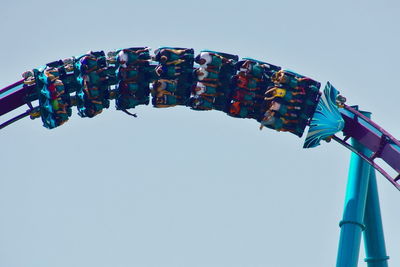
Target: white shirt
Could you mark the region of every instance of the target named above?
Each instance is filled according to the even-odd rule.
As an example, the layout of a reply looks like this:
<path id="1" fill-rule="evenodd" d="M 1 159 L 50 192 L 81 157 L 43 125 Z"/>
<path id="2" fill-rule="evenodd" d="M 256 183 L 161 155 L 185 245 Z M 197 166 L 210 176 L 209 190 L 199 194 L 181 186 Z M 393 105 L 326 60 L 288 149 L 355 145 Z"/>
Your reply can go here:
<path id="1" fill-rule="evenodd" d="M 211 63 L 212 61 L 212 55 L 208 52 L 201 52 L 200 54 L 200 58 L 205 60 L 206 62 L 202 65 L 201 65 L 202 67 Z"/>
<path id="2" fill-rule="evenodd" d="M 119 63 L 120 62 L 122 62 L 121 66 L 125 68 L 127 67 L 128 56 L 122 49 L 118 54 Z"/>
<path id="3" fill-rule="evenodd" d="M 198 95 L 200 95 L 206 92 L 206 87 L 203 83 L 199 82 L 197 82 L 195 90 L 195 94 Z"/>
<path id="4" fill-rule="evenodd" d="M 198 70 L 199 74 L 198 72 L 198 76 L 197 74 L 199 80 L 203 80 L 203 79 L 208 77 L 208 71 L 205 71 L 207 70 L 203 67 L 200 67 Z"/>

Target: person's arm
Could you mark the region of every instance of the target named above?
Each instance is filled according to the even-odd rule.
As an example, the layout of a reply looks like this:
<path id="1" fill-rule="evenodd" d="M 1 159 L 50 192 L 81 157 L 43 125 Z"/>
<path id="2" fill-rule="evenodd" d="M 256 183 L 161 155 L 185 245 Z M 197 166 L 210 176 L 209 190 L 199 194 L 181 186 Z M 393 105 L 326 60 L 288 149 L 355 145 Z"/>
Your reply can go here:
<path id="1" fill-rule="evenodd" d="M 182 59 L 176 59 L 178 60 L 171 61 L 166 63 L 166 65 L 177 65 L 186 61 Z"/>
<path id="2" fill-rule="evenodd" d="M 204 85 L 207 86 L 216 88 L 218 86 L 215 84 L 203 82 Z"/>
<path id="3" fill-rule="evenodd" d="M 271 100 L 275 98 L 275 96 L 269 97 L 267 97 L 267 95 L 274 91 L 275 91 L 275 87 L 272 88 L 268 90 L 264 93 L 265 97 L 264 99 L 267 100 Z"/>
<path id="4" fill-rule="evenodd" d="M 135 50 L 133 51 L 137 54 L 141 54 L 140 53 L 149 51 L 149 49 L 147 48 L 143 48 L 145 49 Z"/>
<path id="5" fill-rule="evenodd" d="M 232 59 L 228 59 L 224 57 L 220 56 L 222 58 L 222 62 L 226 64 L 232 63 L 234 61 Z"/>
<path id="6" fill-rule="evenodd" d="M 150 61 L 143 59 L 138 59 L 133 62 L 135 64 L 140 64 L 138 65 L 143 64 L 144 64 Z"/>
<path id="7" fill-rule="evenodd" d="M 93 66 L 93 67 L 86 70 L 87 73 L 95 71 L 97 68 L 97 66 Z M 87 65 L 86 64 L 86 66 L 87 66 Z"/>
<path id="8" fill-rule="evenodd" d="M 215 66 L 208 65 L 206 68 L 206 71 L 211 72 L 215 74 L 219 74 L 219 71 L 215 69 Z"/>
<path id="9" fill-rule="evenodd" d="M 181 55 L 183 53 L 187 51 L 185 50 L 173 49 L 169 49 L 167 48 L 164 50 L 172 53 L 173 53 L 177 55 Z"/>
<path id="10" fill-rule="evenodd" d="M 162 79 L 159 81 L 162 82 L 160 81 L 171 84 L 176 84 L 176 82 L 174 80 Z"/>
<path id="11" fill-rule="evenodd" d="M 219 79 L 211 78 L 204 78 L 203 81 L 206 82 L 212 82 L 210 83 L 214 82 L 217 82 L 218 80 Z"/>

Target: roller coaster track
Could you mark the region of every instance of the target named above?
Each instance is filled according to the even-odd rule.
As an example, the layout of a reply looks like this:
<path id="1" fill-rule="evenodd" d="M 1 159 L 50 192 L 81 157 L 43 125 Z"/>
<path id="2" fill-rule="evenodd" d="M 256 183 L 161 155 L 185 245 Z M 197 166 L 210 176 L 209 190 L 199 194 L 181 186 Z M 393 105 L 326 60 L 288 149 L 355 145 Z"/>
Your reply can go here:
<path id="1" fill-rule="evenodd" d="M 345 107 L 339 110 L 345 122 L 345 126 L 343 130 L 344 138 L 340 138 L 333 135 L 333 139 L 360 156 L 384 176 L 400 191 L 400 142 L 381 127 L 352 107 L 344 106 Z M 353 138 L 372 152 L 372 156 L 368 156 L 359 151 L 346 141 L 350 138 Z M 392 176 L 379 164 L 374 160 L 380 158 L 390 166 L 397 174 L 396 176 Z"/>
<path id="2" fill-rule="evenodd" d="M 329 136 L 328 140 L 332 139 L 357 154 L 377 170 L 395 186 L 400 191 L 400 142 L 381 127 L 358 111 L 356 107 L 351 107 L 343 104 L 342 107 L 338 109 L 344 122 L 344 126 L 342 130 L 343 138 L 333 135 Z M 0 117 L 27 104 L 28 109 L 20 114 L 0 124 L 0 129 L 30 115 L 32 119 L 40 116 L 39 107 L 35 107 L 31 104 L 38 99 L 35 86 L 25 85 L 23 79 L 0 90 Z M 354 139 L 372 152 L 372 156 L 365 155 L 362 151 L 357 150 L 353 145 L 347 142 L 350 138 Z M 382 159 L 387 165 L 391 167 L 393 171 L 388 170 L 376 159 Z M 388 172 L 395 173 L 393 176 Z"/>

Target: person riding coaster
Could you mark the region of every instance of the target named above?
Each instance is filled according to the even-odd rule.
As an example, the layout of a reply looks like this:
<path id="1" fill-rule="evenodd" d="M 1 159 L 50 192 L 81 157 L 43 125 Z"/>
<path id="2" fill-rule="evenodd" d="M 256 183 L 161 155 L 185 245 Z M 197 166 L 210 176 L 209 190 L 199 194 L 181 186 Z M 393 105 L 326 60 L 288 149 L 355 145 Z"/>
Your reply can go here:
<path id="1" fill-rule="evenodd" d="M 221 56 L 213 53 L 207 52 L 202 52 L 195 58 L 195 62 L 199 64 L 201 67 L 206 68 L 208 67 L 214 69 L 219 69 L 221 66 L 223 62 L 224 58 Z"/>
<path id="2" fill-rule="evenodd" d="M 256 98 L 263 98 L 263 96 L 260 96 L 253 92 L 239 88 L 236 88 L 232 96 L 232 99 L 239 102 L 250 105 L 253 105 Z"/>
<path id="3" fill-rule="evenodd" d="M 66 73 L 71 73 L 75 71 L 74 65 L 76 60 L 75 57 L 69 57 L 71 58 L 67 58 L 62 60 L 64 69 L 65 69 Z"/>
<path id="4" fill-rule="evenodd" d="M 48 84 L 54 82 L 55 80 L 60 78 L 60 73 L 58 69 L 59 68 L 51 67 L 46 67 L 43 71 L 39 76 L 43 83 Z"/>
<path id="5" fill-rule="evenodd" d="M 129 115 L 136 117 L 138 115 L 130 113 L 127 109 L 130 109 L 142 104 L 147 105 L 149 102 L 149 95 L 150 91 L 149 88 L 150 78 L 148 74 L 150 68 L 150 61 L 151 57 L 149 52 L 151 48 L 147 47 L 132 47 L 130 48 L 117 50 L 108 53 L 107 58 L 108 67 L 111 73 L 114 69 L 114 75 L 117 81 L 118 86 L 116 88 L 114 97 L 116 100 L 116 109 L 121 110 Z"/>
<path id="6" fill-rule="evenodd" d="M 162 47 L 156 50 L 155 51 L 155 55 L 154 59 L 162 64 L 172 65 L 176 65 L 184 63 L 192 64 L 194 56 L 194 49 L 180 48 L 166 47 Z"/>
<path id="7" fill-rule="evenodd" d="M 273 65 L 269 63 L 257 60 L 250 58 L 243 58 L 243 59 L 235 64 L 236 69 L 240 72 L 244 73 L 248 76 L 259 79 L 265 82 L 271 83 L 270 79 L 273 74 L 281 69 L 280 67 Z"/>
<path id="8" fill-rule="evenodd" d="M 154 82 L 152 87 L 155 92 L 164 91 L 174 94 L 176 92 L 177 88 L 177 81 L 175 80 L 159 79 Z"/>
<path id="9" fill-rule="evenodd" d="M 128 82 L 129 81 L 137 81 L 139 73 L 138 67 L 134 66 L 130 66 L 126 67 L 127 68 L 121 66 L 118 70 L 117 73 L 117 75 L 120 79 Z"/>
<path id="10" fill-rule="evenodd" d="M 307 88 L 307 91 L 312 91 L 309 93 L 318 93 L 321 85 L 320 83 L 316 81 L 311 79 L 312 78 L 303 77 L 298 79 L 298 83 L 299 87 Z"/>
<path id="11" fill-rule="evenodd" d="M 46 66 L 46 68 L 42 72 L 38 74 L 38 78 L 42 83 L 44 87 L 40 90 L 40 94 L 44 97 L 58 103 L 62 104 L 65 102 L 69 102 L 70 96 L 66 93 L 64 84 L 60 78 L 60 73 L 58 68 L 54 67 L 50 67 Z M 55 107 L 54 110 L 56 111 L 59 109 Z"/>
<path id="12" fill-rule="evenodd" d="M 280 70 L 272 75 L 271 80 L 276 84 L 284 84 L 288 86 L 288 87 L 295 88 L 299 86 L 299 81 L 297 77 L 296 76 L 286 72 L 282 70 Z"/>
<path id="13" fill-rule="evenodd" d="M 93 86 L 85 85 L 83 91 L 84 91 L 87 98 L 89 100 L 92 102 L 96 103 L 99 102 L 99 103 L 101 102 L 102 90 L 98 87 Z"/>
<path id="14" fill-rule="evenodd" d="M 250 118 L 253 112 L 254 112 L 254 108 L 252 104 L 248 105 L 242 102 L 237 102 L 235 101 L 230 104 L 228 115 L 230 115 L 234 117 L 246 118 Z"/>
<path id="15" fill-rule="evenodd" d="M 107 80 L 107 77 L 103 75 L 102 70 L 103 69 L 98 69 L 100 70 L 95 70 L 83 75 L 82 76 L 82 82 L 85 82 L 93 85 L 97 85 Z"/>
<path id="16" fill-rule="evenodd" d="M 68 121 L 70 114 L 71 116 L 70 112 L 67 112 L 68 108 L 68 105 L 59 103 L 56 99 L 51 101 L 47 100 L 41 104 L 40 115 L 42 119 L 42 121 L 45 127 L 51 129 L 61 125 Z"/>
<path id="17" fill-rule="evenodd" d="M 106 62 L 104 52 L 102 51 L 97 52 L 89 51 L 87 54 L 83 55 L 77 59 L 76 63 L 76 67 L 81 73 L 82 74 L 86 74 L 95 70 L 100 69 L 106 67 Z"/>
<path id="18" fill-rule="evenodd" d="M 217 92 L 217 85 L 211 83 L 201 82 L 197 82 L 196 85 L 193 86 L 193 91 L 192 89 L 193 95 L 216 96 Z"/>
<path id="19" fill-rule="evenodd" d="M 299 126 L 298 127 L 299 121 L 300 120 L 294 119 L 290 120 L 283 117 L 276 113 L 275 111 L 271 110 L 267 110 L 265 113 L 263 118 L 261 122 L 260 129 L 262 131 L 263 127 L 267 127 L 272 128 L 278 131 L 289 131 L 295 133 L 300 133 L 302 132 Z"/>
<path id="20" fill-rule="evenodd" d="M 54 80 L 54 76 L 57 76 L 63 83 L 67 92 L 76 91 L 76 88 L 80 86 L 80 85 L 77 79 L 79 75 L 79 71 L 75 67 L 76 59 L 73 57 L 62 60 L 52 61 L 54 62 L 47 63 L 43 70 L 39 71 L 41 76 L 47 76 L 50 80 Z M 42 78 L 43 82 L 46 80 Z"/>
<path id="21" fill-rule="evenodd" d="M 132 108 L 134 108 L 139 105 L 144 103 L 145 102 L 141 99 L 139 99 L 134 96 L 128 97 L 124 97 L 120 96 L 120 97 L 116 99 L 116 106 L 117 110 L 126 110 Z M 130 115 L 134 116 L 134 115 L 127 113 Z"/>
<path id="22" fill-rule="evenodd" d="M 267 70 L 268 66 L 264 64 L 262 65 L 258 63 L 252 62 L 248 60 L 244 61 L 240 68 L 240 71 L 245 72 L 246 74 L 255 78 L 261 79 L 264 72 Z"/>
<path id="23" fill-rule="evenodd" d="M 198 80 L 200 81 L 209 82 L 218 82 L 219 75 L 219 71 L 216 70 L 209 67 L 201 67 L 197 69 L 196 68 L 195 73 L 196 75 Z"/>
<path id="24" fill-rule="evenodd" d="M 223 58 L 223 64 L 229 64 L 233 63 L 234 64 L 238 61 L 239 57 L 236 55 L 223 52 L 219 52 L 210 50 L 201 50 L 200 53 L 210 53 L 214 55 L 217 55 Z"/>
<path id="25" fill-rule="evenodd" d="M 176 90 L 176 83 L 178 83 L 174 80 L 165 80 L 161 79 L 163 80 L 158 80 L 153 83 L 151 93 L 153 96 L 153 105 L 157 107 L 168 107 L 178 105 L 178 101 L 180 100 L 180 96 L 178 96 L 174 94 Z"/>
<path id="26" fill-rule="evenodd" d="M 61 80 L 57 80 L 54 82 L 43 86 L 43 87 L 40 91 L 41 96 L 50 101 L 52 105 L 53 109 L 54 113 L 55 112 L 59 111 L 59 107 L 62 107 L 66 101 L 64 93 L 65 93 L 64 86 Z M 67 113 L 67 110 L 64 112 L 61 110 L 62 113 Z"/>
<path id="27" fill-rule="evenodd" d="M 120 95 L 121 94 L 134 95 L 139 89 L 139 84 L 136 82 L 138 81 L 120 81 L 118 85 L 118 89 L 117 89 Z"/>
<path id="28" fill-rule="evenodd" d="M 128 65 L 133 64 L 135 64 L 135 61 L 139 59 L 144 60 L 151 60 L 150 53 L 149 53 L 151 49 L 150 47 L 131 47 L 129 48 L 119 49 L 112 51 L 107 52 L 106 61 L 110 64 L 124 64 L 124 63 Z"/>
<path id="29" fill-rule="evenodd" d="M 163 65 L 159 65 L 155 68 L 155 72 L 159 77 L 169 79 L 173 79 L 180 75 L 182 73 L 182 69 L 180 66 L 168 65 L 169 66 Z"/>
<path id="30" fill-rule="evenodd" d="M 305 93 L 301 91 L 295 92 L 291 91 L 288 89 L 274 86 L 274 87 L 268 89 L 265 93 L 265 97 L 264 99 L 268 101 L 273 100 L 276 98 L 281 98 L 281 99 L 290 103 L 302 103 L 304 99 L 302 99 L 305 94 Z"/>
<path id="31" fill-rule="evenodd" d="M 190 105 L 192 109 L 199 110 L 211 110 L 213 109 L 214 99 L 215 101 L 214 97 L 211 97 L 203 95 L 195 95 L 194 97 L 190 98 L 189 107 Z"/>
<path id="32" fill-rule="evenodd" d="M 269 110 L 275 112 L 284 118 L 299 118 L 303 119 L 307 117 L 302 114 L 301 113 L 301 107 L 299 106 L 285 105 L 281 103 L 276 101 L 272 101 L 270 104 Z"/>
<path id="33" fill-rule="evenodd" d="M 321 84 L 318 82 L 307 77 L 299 75 L 290 71 L 285 70 L 281 70 L 272 75 L 272 76 L 271 80 L 276 84 L 280 84 L 285 85 L 291 88 L 294 88 L 303 90 L 306 94 L 310 94 L 313 95 L 318 94 L 319 90 Z"/>
<path id="34" fill-rule="evenodd" d="M 22 77 L 24 80 L 24 85 L 31 85 L 35 84 L 39 73 L 39 70 L 35 69 L 31 69 L 33 70 L 24 71 L 26 72 L 22 73 Z"/>
<path id="35" fill-rule="evenodd" d="M 259 90 L 258 83 L 260 80 L 247 75 L 243 72 L 240 72 L 236 75 L 235 75 L 233 79 L 236 84 L 239 88 L 245 89 L 251 91 L 255 91 Z"/>
<path id="36" fill-rule="evenodd" d="M 102 113 L 104 107 L 103 106 L 100 102 L 96 101 L 97 102 L 90 101 L 92 102 L 84 103 L 81 108 L 78 108 L 78 115 L 82 116 L 83 117 L 87 117 L 91 118 L 101 113 Z"/>
<path id="37" fill-rule="evenodd" d="M 39 80 L 42 82 L 43 86 L 39 93 L 39 102 L 43 105 L 44 102 L 49 101 L 49 105 L 47 105 L 47 112 L 52 113 L 54 118 L 56 121 L 56 126 L 58 126 L 63 120 L 71 115 L 71 109 L 66 107 L 69 107 L 70 96 L 66 93 L 65 88 L 63 83 L 60 79 L 60 72 L 57 67 L 48 67 L 52 65 L 48 63 L 44 70 L 37 75 Z M 58 66 L 62 66 L 62 61 L 54 62 L 58 64 Z M 48 109 L 50 105 L 52 108 Z M 57 64 L 52 64 L 54 66 Z"/>
<path id="38" fill-rule="evenodd" d="M 121 50 L 115 55 L 109 53 L 111 62 L 113 57 L 114 57 L 117 62 L 120 66 L 125 67 L 132 65 L 145 65 L 149 63 L 150 57 L 149 50 L 151 50 L 147 47 L 139 48 L 133 48 L 123 49 Z"/>
<path id="39" fill-rule="evenodd" d="M 147 83 L 140 83 L 131 81 L 127 82 L 121 81 L 119 84 L 116 97 L 115 96 L 116 102 L 116 106 L 117 110 L 121 110 L 130 115 L 136 117 L 136 114 L 132 114 L 127 111 L 127 109 L 135 108 L 138 105 L 143 104 L 147 105 L 149 102 L 149 91 Z"/>
<path id="40" fill-rule="evenodd" d="M 108 84 L 103 82 L 108 78 L 103 74 L 107 67 L 104 52 L 100 51 L 101 52 L 90 52 L 80 57 L 75 64 L 76 68 L 81 71 L 78 78 L 81 82 L 82 87 L 78 89 L 76 94 L 77 98 L 78 114 L 83 117 L 92 117 L 102 112 L 102 108 L 109 108 L 109 89 Z"/>
<path id="41" fill-rule="evenodd" d="M 49 99 L 53 99 L 51 100 L 57 99 L 65 94 L 65 90 L 64 85 L 61 80 L 58 80 L 58 79 L 53 82 L 49 84 L 45 85 L 41 91 L 41 93 Z"/>
<path id="42" fill-rule="evenodd" d="M 238 60 L 238 56 L 224 53 L 207 50 L 203 50 L 196 56 L 195 61 L 201 66 L 193 72 L 198 82 L 192 89 L 192 95 L 190 101 L 193 109 L 207 110 L 214 109 L 226 112 L 229 110 L 229 100 L 231 92 L 231 77 L 237 72 L 233 64 Z"/>
<path id="43" fill-rule="evenodd" d="M 179 101 L 180 97 L 169 93 L 168 91 L 167 93 L 161 94 L 163 93 L 158 93 L 154 99 L 153 97 L 153 105 L 160 108 L 169 107 L 175 106 L 179 104 Z"/>
<path id="44" fill-rule="evenodd" d="M 232 55 L 223 53 L 204 50 L 205 51 L 201 51 L 199 55 L 195 57 L 195 62 L 199 64 L 201 68 L 207 68 L 211 69 L 218 70 L 222 67 L 223 64 L 233 64 L 235 58 L 237 61 L 237 56 Z"/>

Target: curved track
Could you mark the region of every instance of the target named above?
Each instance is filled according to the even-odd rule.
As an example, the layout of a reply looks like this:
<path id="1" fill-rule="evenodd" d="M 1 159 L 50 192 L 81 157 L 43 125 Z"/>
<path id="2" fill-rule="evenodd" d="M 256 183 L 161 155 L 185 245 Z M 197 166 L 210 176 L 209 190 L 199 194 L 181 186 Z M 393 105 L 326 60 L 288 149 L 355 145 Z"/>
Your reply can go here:
<path id="1" fill-rule="evenodd" d="M 292 132 L 301 137 L 306 125 L 311 125 L 310 133 L 314 126 L 315 114 L 322 113 L 328 117 L 334 113 L 340 114 L 338 119 L 342 121 L 342 126 L 339 121 L 334 128 L 337 130 L 329 130 L 327 134 L 314 134 L 318 136 L 317 140 L 311 145 L 307 143 L 309 136 L 307 136 L 305 147 L 313 147 L 318 145 L 321 140 L 334 140 L 357 154 L 370 164 L 392 183 L 400 191 L 400 142 L 390 134 L 357 110 L 357 107 L 351 107 L 342 103 L 337 106 L 335 102 L 336 94 L 330 101 L 332 105 L 323 111 L 318 108 L 314 115 L 315 105 L 320 104 L 326 98 L 317 96 L 318 97 L 311 97 L 314 107 L 311 111 L 306 112 L 307 117 L 297 132 Z M 35 106 L 33 105 L 39 98 L 41 87 L 36 84 L 29 84 L 23 79 L 0 90 L 0 117 L 27 104 L 27 110 L 16 116 L 0 123 L 0 129 L 5 127 L 25 117 L 29 116 L 33 118 L 43 117 L 43 102 Z M 230 96 L 226 103 L 233 106 L 234 100 L 232 100 L 232 77 L 234 78 L 241 69 L 237 66 L 229 75 L 230 85 L 224 85 L 225 94 Z M 118 98 L 118 84 L 123 79 L 118 76 L 116 81 L 112 82 L 106 86 L 109 91 L 107 98 L 112 99 Z M 357 141 L 372 152 L 372 156 L 367 156 L 346 141 L 351 138 Z M 250 62 L 268 67 L 270 71 L 277 72 L 280 68 L 270 64 L 252 59 L 243 59 L 242 62 Z M 71 97 L 70 106 L 77 105 L 77 96 L 69 96 L 80 89 L 79 88 L 74 88 L 67 91 L 68 97 Z M 211 51 L 205 51 L 214 53 L 230 60 L 238 60 L 237 56 Z M 149 67 L 146 71 L 153 74 L 158 65 L 149 59 Z M 198 80 L 188 81 L 192 85 L 184 89 L 188 96 Z M 329 124 L 323 123 L 319 123 L 320 130 L 314 132 L 320 132 L 328 129 Z M 307 79 L 312 80 L 296 73 L 286 71 L 287 74 L 293 75 L 299 79 Z M 109 70 L 117 66 L 108 60 L 105 69 Z M 262 122 L 259 116 L 243 115 L 242 118 L 251 118 Z M 376 159 L 382 159 L 392 170 L 391 172 Z M 194 66 L 192 61 L 192 65 L 188 67 L 191 73 L 199 69 Z M 217 109 L 229 113 L 229 107 L 220 109 L 213 107 L 211 109 Z M 344 137 L 338 137 L 335 133 L 341 131 Z M 66 78 L 75 79 L 71 74 L 66 74 Z M 264 87 L 263 94 L 268 90 L 267 86 Z M 166 107 L 175 105 L 157 106 L 160 107 Z M 330 93 L 324 92 L 326 97 Z M 124 108 L 116 108 L 126 111 Z M 154 77 L 150 82 L 154 82 Z M 275 128 L 277 130 L 283 129 Z"/>

